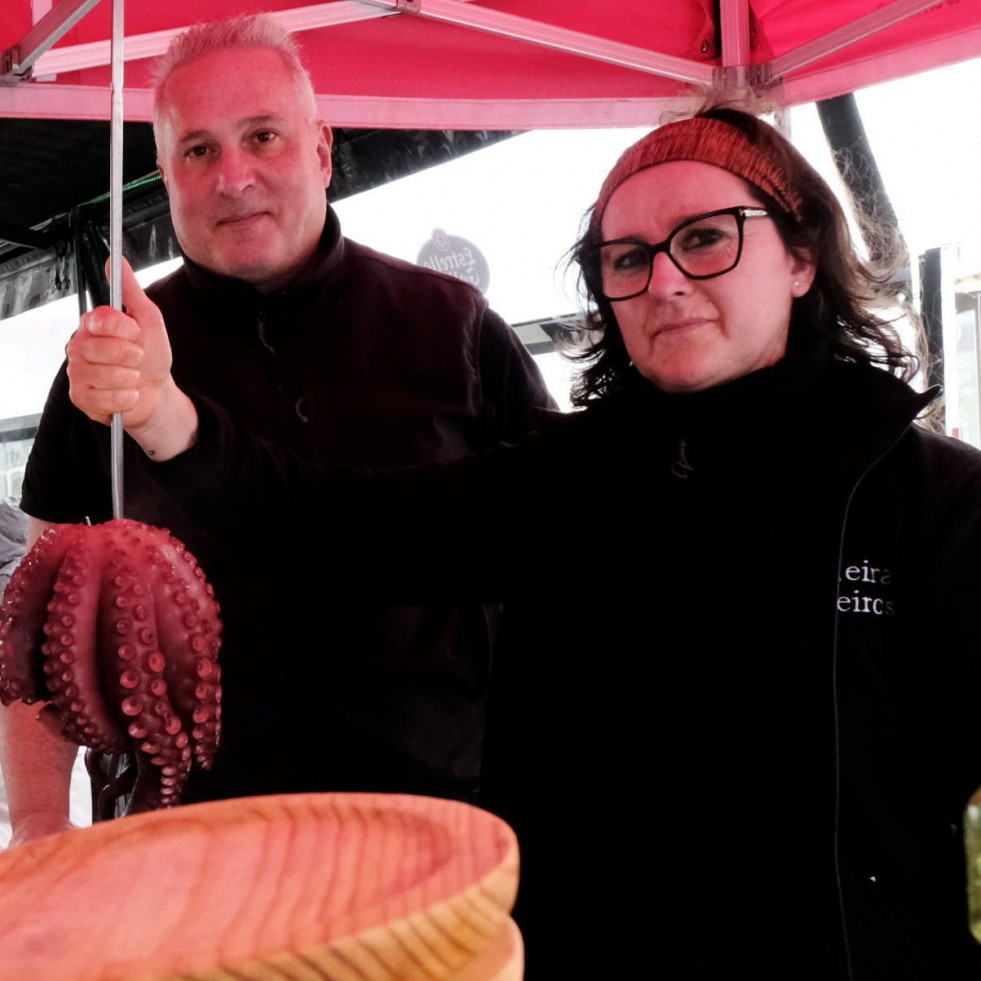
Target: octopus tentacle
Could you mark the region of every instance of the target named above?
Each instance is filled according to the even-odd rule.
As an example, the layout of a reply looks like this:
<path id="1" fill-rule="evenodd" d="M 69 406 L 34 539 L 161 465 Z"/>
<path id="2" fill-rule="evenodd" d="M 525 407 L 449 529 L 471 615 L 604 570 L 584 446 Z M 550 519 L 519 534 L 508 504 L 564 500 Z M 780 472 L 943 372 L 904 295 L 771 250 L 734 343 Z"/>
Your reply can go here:
<path id="1" fill-rule="evenodd" d="M 115 656 L 107 656 L 102 663 L 105 688 L 111 693 L 119 725 L 133 742 L 141 772 L 129 810 L 135 811 L 164 806 L 182 787 L 190 771 L 190 751 L 182 757 L 184 746 L 176 744 L 174 738 L 182 729 L 167 697 L 167 686 L 164 676 L 165 662 L 160 649 L 155 605 L 137 561 L 128 561 L 128 552 L 120 542 L 112 545 L 115 592 L 103 595 L 100 611 L 100 625 L 107 652 L 111 649 Z"/>
<path id="2" fill-rule="evenodd" d="M 105 557 L 100 551 L 88 549 L 87 541 L 91 534 L 76 536 L 64 555 L 52 588 L 52 598 L 48 605 L 49 616 L 43 628 L 46 639 L 42 645 L 48 699 L 57 710 L 64 739 L 105 752 L 121 751 L 127 742 L 110 714 L 101 683 L 98 658 L 92 655 L 99 643 L 99 599 L 107 591 L 104 583 L 101 592 L 98 586 L 103 580 Z"/>
<path id="3" fill-rule="evenodd" d="M 23 573 L 14 575 L 7 585 L 0 611 L 0 703 L 9 705 L 18 700 L 30 705 L 45 697 L 46 686 L 39 654 L 44 625 L 49 619 L 48 605 L 64 554 L 76 539 L 81 526 L 70 526 L 72 531 L 49 528 L 37 541 L 18 567 Z"/>
<path id="4" fill-rule="evenodd" d="M 180 543 L 174 540 L 163 545 L 152 543 L 146 545 L 147 559 L 145 566 L 151 591 L 158 599 L 156 606 L 159 625 L 161 651 L 164 656 L 166 680 L 174 694 L 173 703 L 185 729 L 190 733 L 195 761 L 203 768 L 209 768 L 220 737 L 221 700 L 220 669 L 217 660 L 221 644 L 220 609 L 197 561 Z"/>
<path id="5" fill-rule="evenodd" d="M 176 804 L 193 765 L 210 767 L 220 736 L 221 700 L 219 657 L 222 626 L 213 590 L 192 554 L 165 530 L 121 518 L 99 526 L 61 526 L 47 531 L 15 572 L 0 612 L 0 693 L 6 705 L 14 700 L 50 702 L 43 711 L 47 724 L 55 723 L 64 738 L 101 752 L 129 751 L 137 759 L 138 775 L 127 813 Z"/>

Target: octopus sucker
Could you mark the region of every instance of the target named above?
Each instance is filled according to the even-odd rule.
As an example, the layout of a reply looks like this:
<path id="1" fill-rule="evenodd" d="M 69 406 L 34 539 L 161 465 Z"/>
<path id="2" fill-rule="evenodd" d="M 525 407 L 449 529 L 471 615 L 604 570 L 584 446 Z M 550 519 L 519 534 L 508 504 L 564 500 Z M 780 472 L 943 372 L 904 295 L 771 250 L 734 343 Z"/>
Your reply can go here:
<path id="1" fill-rule="evenodd" d="M 136 761 L 138 773 L 126 813 L 175 805 L 193 766 L 210 767 L 220 738 L 221 694 L 219 664 L 222 626 L 213 590 L 192 554 L 166 530 L 119 518 L 102 525 L 55 526 L 44 533 L 15 571 L 0 609 L 0 701 L 46 702 L 40 717 L 66 739 L 99 752 L 130 754 Z"/>

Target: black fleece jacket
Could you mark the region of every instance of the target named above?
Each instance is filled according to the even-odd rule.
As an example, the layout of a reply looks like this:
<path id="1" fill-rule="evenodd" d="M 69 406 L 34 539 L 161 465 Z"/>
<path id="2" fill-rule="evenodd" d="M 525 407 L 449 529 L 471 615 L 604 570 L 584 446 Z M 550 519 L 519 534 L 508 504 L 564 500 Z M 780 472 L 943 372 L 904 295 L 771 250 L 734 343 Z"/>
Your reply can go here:
<path id="1" fill-rule="evenodd" d="M 125 440 L 125 516 L 167 528 L 183 541 L 206 569 L 223 608 L 225 716 L 222 742 L 213 770 L 193 773 L 182 799 L 188 802 L 271 793 L 342 790 L 407 792 L 475 799 L 495 612 L 475 601 L 462 605 L 383 604 L 370 592 L 336 601 L 338 570 L 312 549 L 288 566 L 276 562 L 276 538 L 306 539 L 306 518 L 284 497 L 268 511 L 253 512 L 244 498 L 238 518 L 247 538 L 229 547 L 141 476 L 141 450 Z M 221 406 L 250 431 L 310 462 L 389 467 L 430 460 L 448 460 L 527 432 L 537 422 L 537 408 L 554 404 L 529 353 L 477 290 L 458 280 L 376 252 L 343 237 L 331 210 L 315 263 L 286 289 L 269 295 L 190 263 L 149 289 L 169 328 L 177 384 Z M 102 521 L 111 517 L 109 429 L 86 419 L 70 402 L 64 367 L 53 384 L 27 468 L 21 507 L 31 515 L 52 522 Z M 237 509 L 237 490 L 224 503 Z"/>
<path id="2" fill-rule="evenodd" d="M 959 981 L 979 977 L 981 951 L 967 931 L 961 815 L 969 794 L 981 781 L 981 756 L 974 747 L 981 700 L 981 453 L 912 424 L 928 400 L 882 372 L 811 351 L 694 397 L 666 397 L 641 380 L 592 409 L 559 418 L 521 443 L 459 462 L 382 474 L 310 467 L 260 442 L 204 401 L 198 444 L 173 462 L 152 466 L 154 479 L 216 533 L 233 541 L 242 531 L 222 503 L 232 489 L 256 513 L 271 513 L 285 501 L 309 516 L 304 542 L 279 539 L 268 543 L 288 555 L 315 538 L 352 590 L 367 586 L 386 596 L 505 599 L 505 635 L 494 666 L 481 802 L 514 825 L 523 854 L 517 916 L 527 944 L 527 980 L 634 976 L 715 981 L 741 971 L 758 980 Z"/>

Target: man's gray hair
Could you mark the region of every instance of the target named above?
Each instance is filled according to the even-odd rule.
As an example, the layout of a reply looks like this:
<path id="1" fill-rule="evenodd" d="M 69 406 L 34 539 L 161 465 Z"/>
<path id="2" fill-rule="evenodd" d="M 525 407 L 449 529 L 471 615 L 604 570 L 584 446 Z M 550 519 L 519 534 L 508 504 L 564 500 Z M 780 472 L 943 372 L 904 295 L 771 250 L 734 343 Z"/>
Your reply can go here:
<path id="1" fill-rule="evenodd" d="M 164 88 L 167 80 L 173 71 L 217 50 L 230 49 L 269 49 L 278 53 L 294 77 L 298 94 L 311 119 L 316 119 L 318 115 L 314 90 L 311 78 L 301 59 L 299 46 L 293 34 L 278 25 L 267 14 L 241 15 L 226 19 L 198 24 L 173 38 L 166 52 L 158 59 L 153 68 L 154 105 L 153 122 L 155 138 L 158 134 L 161 103 L 165 101 Z"/>

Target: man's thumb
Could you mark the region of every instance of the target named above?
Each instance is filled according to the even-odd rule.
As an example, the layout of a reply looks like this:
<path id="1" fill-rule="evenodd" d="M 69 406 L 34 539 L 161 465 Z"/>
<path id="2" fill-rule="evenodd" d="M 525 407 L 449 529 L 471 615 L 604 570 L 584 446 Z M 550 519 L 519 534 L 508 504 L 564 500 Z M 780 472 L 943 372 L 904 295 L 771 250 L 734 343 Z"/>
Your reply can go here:
<path id="1" fill-rule="evenodd" d="M 135 320 L 142 325 L 147 314 L 158 315 L 158 307 L 149 299 L 137 280 L 131 266 L 125 257 L 121 257 L 121 271 L 122 303 L 129 315 Z M 111 260 L 107 260 L 105 268 L 107 279 L 111 276 Z"/>

